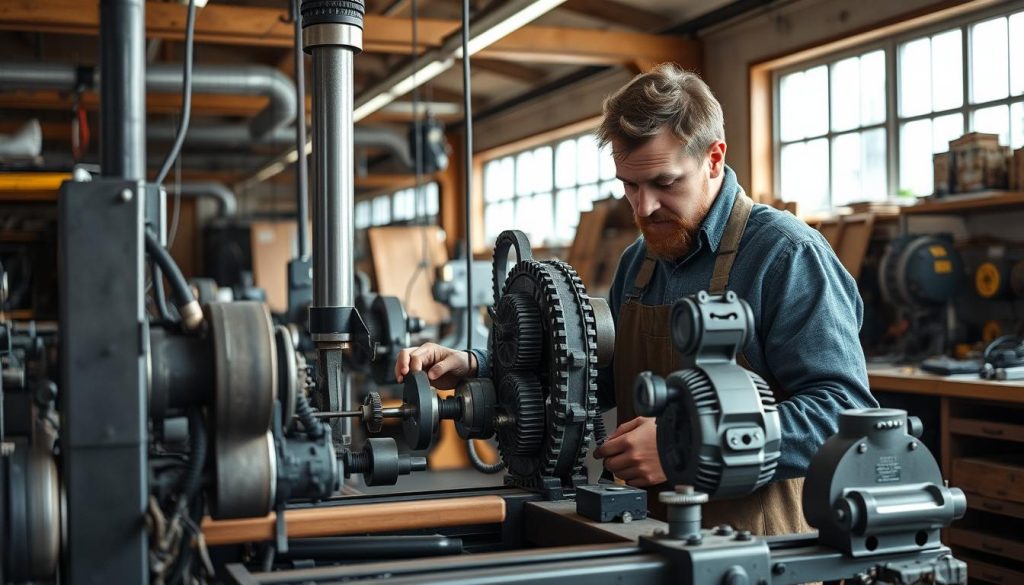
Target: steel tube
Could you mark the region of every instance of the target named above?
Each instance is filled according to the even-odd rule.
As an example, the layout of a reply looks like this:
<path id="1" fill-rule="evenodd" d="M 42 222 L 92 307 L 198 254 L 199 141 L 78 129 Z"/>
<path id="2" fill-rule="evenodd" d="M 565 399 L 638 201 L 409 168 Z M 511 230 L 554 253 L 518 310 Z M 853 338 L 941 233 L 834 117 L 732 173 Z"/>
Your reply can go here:
<path id="1" fill-rule="evenodd" d="M 143 181 L 146 175 L 145 126 L 145 11 L 144 0 L 101 0 L 100 5 L 101 66 L 107 73 L 101 81 L 100 103 L 101 133 L 101 166 L 103 176 Z"/>
<path id="2" fill-rule="evenodd" d="M 313 118 L 312 125 L 316 208 L 314 210 L 314 307 L 350 307 L 354 305 L 352 253 L 354 224 L 353 153 L 352 136 L 353 132 L 352 101 L 353 51 L 343 46 L 328 45 L 313 48 Z"/>

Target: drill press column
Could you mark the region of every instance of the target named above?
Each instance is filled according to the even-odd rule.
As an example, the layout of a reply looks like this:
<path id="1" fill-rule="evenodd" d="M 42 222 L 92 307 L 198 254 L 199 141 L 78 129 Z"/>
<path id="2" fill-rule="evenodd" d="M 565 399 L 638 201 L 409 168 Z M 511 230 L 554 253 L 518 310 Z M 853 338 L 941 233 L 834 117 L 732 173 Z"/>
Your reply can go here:
<path id="1" fill-rule="evenodd" d="M 310 311 L 310 330 L 318 349 L 320 407 L 329 410 L 344 410 L 351 407 L 342 371 L 342 353 L 353 340 L 353 326 L 361 323 L 354 310 L 353 285 L 353 58 L 362 48 L 362 32 L 365 1 L 304 0 L 301 7 L 304 50 L 312 55 L 313 87 L 312 107 L 313 179 L 313 301 Z M 336 420 L 335 436 L 347 443 L 349 438 Z"/>

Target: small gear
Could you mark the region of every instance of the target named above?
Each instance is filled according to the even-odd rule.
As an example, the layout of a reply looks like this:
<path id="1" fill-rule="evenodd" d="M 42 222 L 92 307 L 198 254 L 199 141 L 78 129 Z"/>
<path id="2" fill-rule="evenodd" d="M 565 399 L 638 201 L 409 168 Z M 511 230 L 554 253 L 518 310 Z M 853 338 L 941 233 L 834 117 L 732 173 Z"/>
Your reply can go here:
<path id="1" fill-rule="evenodd" d="M 383 420 L 383 404 L 380 394 L 376 392 L 370 392 L 364 400 L 362 410 L 363 411 L 362 418 L 368 432 L 373 433 L 377 433 L 381 431 Z"/>
<path id="2" fill-rule="evenodd" d="M 694 486 L 684 485 L 680 485 L 673 491 L 664 491 L 659 493 L 659 502 L 669 505 L 690 505 L 703 504 L 709 502 L 709 497 L 707 493 L 695 491 Z"/>
<path id="3" fill-rule="evenodd" d="M 508 370 L 531 369 L 539 366 L 543 349 L 541 316 L 539 308 L 530 296 L 522 293 L 505 294 L 497 303 L 492 313 L 493 321 L 493 335 L 495 339 L 496 356 L 501 365 Z"/>
<path id="4" fill-rule="evenodd" d="M 509 374 L 504 377 L 498 392 L 499 409 L 504 413 L 502 424 L 498 425 L 497 435 L 499 447 L 504 455 L 515 456 L 533 456 L 539 453 L 544 438 L 545 422 L 545 410 L 542 386 L 535 376 L 528 374 Z"/>

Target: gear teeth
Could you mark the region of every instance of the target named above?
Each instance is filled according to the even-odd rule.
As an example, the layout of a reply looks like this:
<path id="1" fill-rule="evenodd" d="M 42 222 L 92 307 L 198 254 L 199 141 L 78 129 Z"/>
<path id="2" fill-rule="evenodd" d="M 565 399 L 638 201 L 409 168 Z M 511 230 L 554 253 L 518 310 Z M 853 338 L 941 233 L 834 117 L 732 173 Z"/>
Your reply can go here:
<path id="1" fill-rule="evenodd" d="M 499 392 L 499 403 L 511 419 L 507 426 L 498 430 L 499 446 L 503 456 L 531 456 L 538 453 L 544 440 L 545 414 L 542 386 L 535 376 L 529 375 L 509 374 L 504 377 Z"/>
<path id="2" fill-rule="evenodd" d="M 503 367 L 509 370 L 535 370 L 540 364 L 543 347 L 543 331 L 539 308 L 526 293 L 510 293 L 503 296 L 492 313 L 493 325 L 493 335 L 496 339 L 496 357 Z"/>
<path id="3" fill-rule="evenodd" d="M 363 421 L 366 428 L 369 433 L 377 433 L 381 431 L 383 422 L 383 404 L 380 394 L 376 392 L 370 392 L 364 400 Z"/>

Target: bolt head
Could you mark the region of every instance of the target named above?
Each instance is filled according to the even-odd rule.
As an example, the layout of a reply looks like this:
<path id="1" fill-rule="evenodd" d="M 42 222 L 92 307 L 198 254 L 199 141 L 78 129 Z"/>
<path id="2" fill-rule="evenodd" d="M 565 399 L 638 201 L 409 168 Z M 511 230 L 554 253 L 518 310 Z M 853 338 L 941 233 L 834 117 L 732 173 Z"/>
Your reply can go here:
<path id="1" fill-rule="evenodd" d="M 857 449 L 858 453 L 862 454 L 866 453 L 867 449 L 867 447 L 866 443 L 862 443 L 860 444 L 859 444 Z"/>
<path id="2" fill-rule="evenodd" d="M 130 188 L 124 188 L 120 193 L 120 198 L 122 202 L 129 202 L 133 199 L 134 193 Z"/>

